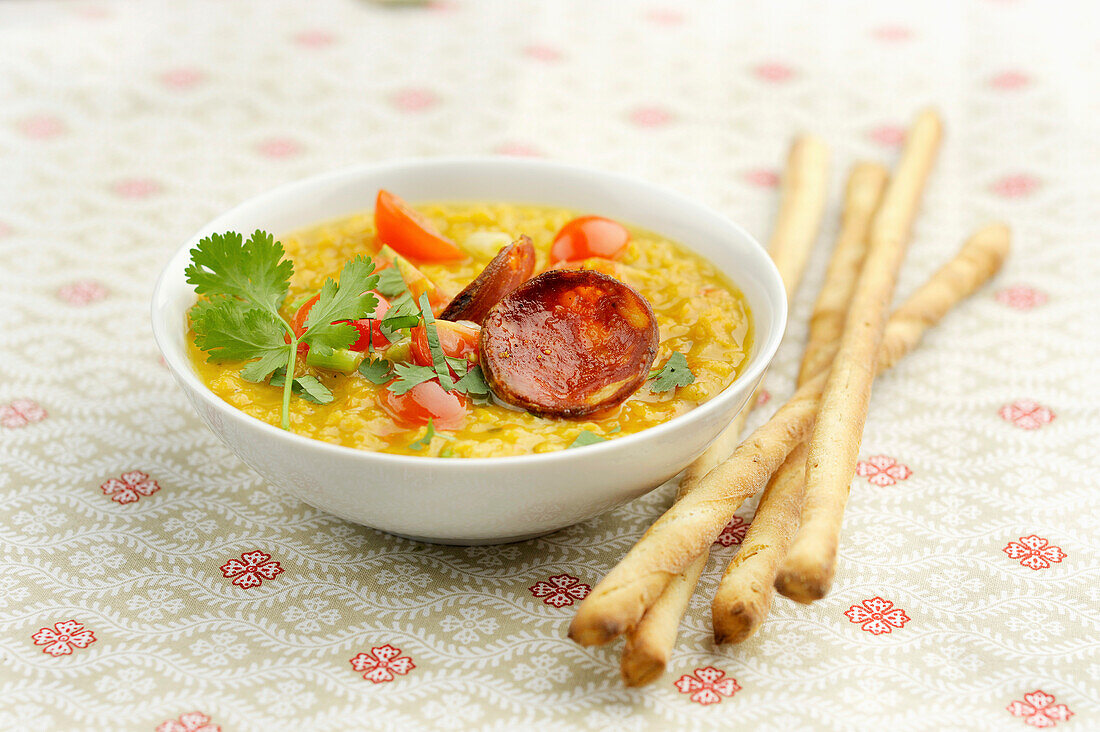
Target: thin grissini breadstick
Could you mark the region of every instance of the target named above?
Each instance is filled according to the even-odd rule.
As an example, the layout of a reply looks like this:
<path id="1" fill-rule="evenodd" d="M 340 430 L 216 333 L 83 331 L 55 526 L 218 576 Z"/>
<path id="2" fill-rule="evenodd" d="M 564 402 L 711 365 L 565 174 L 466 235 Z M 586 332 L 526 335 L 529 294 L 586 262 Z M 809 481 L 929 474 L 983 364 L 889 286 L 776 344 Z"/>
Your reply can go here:
<path id="1" fill-rule="evenodd" d="M 829 152 L 824 143 L 813 136 L 801 136 L 792 143 L 784 173 L 778 214 L 768 248 L 784 283 L 788 299 L 793 298 L 803 275 L 810 253 L 819 234 L 826 201 Z M 621 672 L 625 685 L 638 686 L 650 683 L 662 674 L 671 655 L 679 626 L 709 554 L 706 550 L 680 575 L 674 579 L 646 612 L 642 619 L 628 634 L 621 658 Z M 707 450 L 688 467 L 679 485 L 677 499 L 690 492 L 709 471 L 729 456 L 737 446 L 749 412 L 757 404 L 758 389 L 752 393 L 747 404 Z"/>
<path id="2" fill-rule="evenodd" d="M 744 641 L 754 633 L 768 612 L 774 592 L 775 573 L 797 530 L 802 501 L 806 451 L 804 442 L 791 453 L 770 480 L 761 497 L 748 532 L 723 577 L 713 602 L 712 615 L 715 638 L 720 643 Z M 836 353 L 846 314 L 866 254 L 868 230 L 888 178 L 888 171 L 880 164 L 863 162 L 853 166 L 847 184 L 840 232 L 828 265 L 825 280 L 811 316 L 809 334 L 798 378 L 799 385 L 826 369 Z"/>
<path id="3" fill-rule="evenodd" d="M 942 129 L 938 114 L 925 110 L 918 117 L 908 135 L 895 176 L 891 179 L 871 228 L 867 257 L 847 314 L 839 350 L 832 364 L 808 448 L 802 522 L 778 577 L 784 594 L 805 603 L 826 595 L 833 577 L 839 528 L 851 480 L 855 472 L 875 371 L 875 359 L 882 339 L 894 290 L 922 193 L 938 150 Z"/>
<path id="4" fill-rule="evenodd" d="M 646 610 L 678 573 L 682 572 L 696 556 L 709 547 L 744 500 L 762 488 L 790 452 L 808 436 L 826 380 L 826 374 L 820 374 L 805 384 L 764 424 L 736 449 L 732 457 L 712 470 L 695 489 L 666 511 L 617 565 L 581 603 L 569 629 L 569 637 L 585 646 L 606 643 L 636 624 Z M 998 223 L 976 233 L 958 255 L 921 288 L 891 317 L 879 353 L 876 368 L 883 371 L 915 347 L 926 330 L 991 277 L 998 270 L 1008 251 L 1008 228 Z"/>

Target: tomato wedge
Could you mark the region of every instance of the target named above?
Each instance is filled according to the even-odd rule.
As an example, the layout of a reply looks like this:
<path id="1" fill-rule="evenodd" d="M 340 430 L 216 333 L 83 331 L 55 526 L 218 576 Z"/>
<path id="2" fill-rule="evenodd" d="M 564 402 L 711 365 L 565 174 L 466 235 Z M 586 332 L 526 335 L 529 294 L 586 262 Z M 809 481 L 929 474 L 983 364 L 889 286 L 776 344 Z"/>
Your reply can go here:
<path id="1" fill-rule="evenodd" d="M 445 391 L 437 380 L 430 380 L 417 385 L 404 394 L 395 394 L 388 389 L 389 383 L 378 390 L 379 405 L 400 427 L 416 427 L 426 425 L 431 418 L 436 429 L 455 430 L 461 427 L 468 410 L 468 398 L 461 393 Z"/>
<path id="2" fill-rule="evenodd" d="M 480 328 L 471 324 L 442 321 L 436 321 L 436 327 L 440 342 L 440 346 L 446 356 L 465 359 L 473 365 L 478 362 L 478 340 Z M 424 325 L 420 325 L 412 328 L 411 352 L 412 360 L 422 366 L 432 366 L 432 358 Z"/>
<path id="3" fill-rule="evenodd" d="M 381 320 L 386 314 L 390 307 L 388 300 L 376 291 L 371 291 L 377 299 L 378 303 L 374 311 L 370 317 L 352 321 L 338 321 L 342 322 L 349 322 L 359 330 L 359 338 L 348 347 L 349 350 L 358 351 L 364 351 L 371 347 L 375 349 L 389 345 L 390 341 L 381 332 Z"/>
<path id="4" fill-rule="evenodd" d="M 565 224 L 556 235 L 551 246 L 550 257 L 551 262 L 570 261 L 596 257 L 614 259 L 620 256 L 630 239 L 629 231 L 621 224 L 613 220 L 597 216 L 584 216 L 572 220 Z"/>
<path id="5" fill-rule="evenodd" d="M 378 238 L 384 244 L 389 246 L 402 255 L 421 262 L 438 262 L 464 259 L 467 255 L 449 239 L 441 234 L 428 219 L 395 195 L 385 190 L 378 190 L 375 211 L 375 225 Z"/>

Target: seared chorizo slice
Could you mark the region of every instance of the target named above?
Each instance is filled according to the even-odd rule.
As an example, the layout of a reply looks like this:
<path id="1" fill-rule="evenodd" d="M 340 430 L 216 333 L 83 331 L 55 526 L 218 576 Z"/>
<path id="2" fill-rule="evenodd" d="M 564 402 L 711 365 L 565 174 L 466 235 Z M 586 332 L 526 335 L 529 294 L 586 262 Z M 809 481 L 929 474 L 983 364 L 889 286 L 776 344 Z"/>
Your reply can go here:
<path id="1" fill-rule="evenodd" d="M 481 324 L 489 310 L 508 294 L 530 277 L 535 265 L 535 250 L 529 237 L 521 235 L 516 241 L 501 249 L 480 274 L 450 302 L 439 316 L 441 320 L 454 321 L 465 320 Z"/>
<path id="2" fill-rule="evenodd" d="M 549 270 L 529 280 L 500 301 L 484 320 L 479 345 L 482 368 L 491 389 L 498 398 L 540 416 L 579 417 L 619 404 L 636 391 L 646 379 L 658 349 L 659 337 L 656 319 L 649 304 L 635 289 L 605 274 L 589 270 Z"/>

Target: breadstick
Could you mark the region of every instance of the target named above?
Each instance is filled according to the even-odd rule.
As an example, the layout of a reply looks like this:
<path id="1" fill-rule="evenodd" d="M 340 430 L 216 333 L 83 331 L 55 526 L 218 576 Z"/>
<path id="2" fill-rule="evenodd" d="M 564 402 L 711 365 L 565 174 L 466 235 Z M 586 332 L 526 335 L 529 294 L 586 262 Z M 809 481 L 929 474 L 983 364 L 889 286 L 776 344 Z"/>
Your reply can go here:
<path id="1" fill-rule="evenodd" d="M 767 614 L 774 591 L 775 574 L 797 529 L 801 510 L 806 452 L 804 443 L 792 452 L 774 475 L 762 494 L 747 535 L 722 578 L 712 608 L 714 634 L 718 643 L 743 641 L 752 635 Z M 865 257 L 868 230 L 888 178 L 888 171 L 879 164 L 864 162 L 853 166 L 847 185 L 840 233 L 828 266 L 825 280 L 811 316 L 809 335 L 798 378 L 799 385 L 826 369 L 836 353 L 846 314 Z"/>
<path id="2" fill-rule="evenodd" d="M 941 122 L 934 111 L 922 111 L 910 131 L 895 174 L 887 188 L 871 228 L 868 251 L 864 267 L 852 297 L 839 350 L 832 364 L 808 448 L 802 522 L 777 579 L 787 596 L 805 603 L 823 597 L 831 585 L 840 526 L 851 480 L 855 472 L 875 370 L 875 359 L 884 334 L 889 308 L 922 193 L 937 152 L 941 135 Z"/>
<path id="3" fill-rule="evenodd" d="M 792 299 L 802 278 L 809 256 L 819 232 L 825 206 L 829 155 L 827 147 L 817 137 L 803 136 L 795 140 L 788 155 L 777 218 L 768 249 L 784 283 L 788 300 Z M 705 549 L 666 589 L 647 611 L 640 622 L 629 631 L 621 659 L 621 673 L 626 686 L 640 686 L 651 682 L 661 675 L 670 657 L 680 623 L 709 555 Z M 706 451 L 688 467 L 679 484 L 677 500 L 691 491 L 710 470 L 730 456 L 739 441 L 748 415 L 757 402 L 760 393 L 758 387 L 749 398 L 748 402 Z"/>
<path id="4" fill-rule="evenodd" d="M 583 645 L 605 644 L 636 624 L 646 610 L 678 573 L 682 572 L 698 554 L 709 547 L 744 500 L 762 488 L 790 452 L 808 436 L 827 377 L 821 373 L 803 385 L 767 422 L 737 448 L 731 458 L 713 469 L 694 490 L 667 510 L 638 542 L 581 603 L 569 629 L 569 637 Z M 1008 228 L 998 223 L 977 232 L 958 255 L 921 288 L 891 317 L 877 358 L 877 368 L 884 371 L 916 346 L 925 331 L 997 272 L 1008 250 Z"/>

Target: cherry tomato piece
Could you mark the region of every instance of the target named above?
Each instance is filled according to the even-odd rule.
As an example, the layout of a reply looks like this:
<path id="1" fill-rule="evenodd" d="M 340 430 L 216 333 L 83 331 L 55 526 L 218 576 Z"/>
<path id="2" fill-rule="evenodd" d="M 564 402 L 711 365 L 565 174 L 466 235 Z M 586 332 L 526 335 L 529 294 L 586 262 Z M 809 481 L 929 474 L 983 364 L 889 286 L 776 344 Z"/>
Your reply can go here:
<path id="1" fill-rule="evenodd" d="M 404 394 L 395 394 L 388 389 L 388 384 L 378 389 L 379 406 L 401 427 L 419 427 L 427 424 L 430 418 L 437 429 L 455 430 L 460 428 L 468 410 L 468 398 L 461 393 L 445 391 L 436 379 L 419 384 Z"/>
<path id="2" fill-rule="evenodd" d="M 436 329 L 439 336 L 440 346 L 446 356 L 465 359 L 473 365 L 478 362 L 478 341 L 480 330 L 477 326 L 446 321 L 436 321 Z M 420 325 L 412 328 L 411 354 L 414 362 L 423 366 L 432 366 L 432 358 L 424 325 Z"/>
<path id="3" fill-rule="evenodd" d="M 349 322 L 359 330 L 359 338 L 349 346 L 348 350 L 359 351 L 367 351 L 369 346 L 377 349 L 389 345 L 390 341 L 381 332 L 381 320 L 386 314 L 390 307 L 388 300 L 376 291 L 372 291 L 379 303 L 370 317 L 354 321 L 337 321 L 341 322 Z"/>
<path id="4" fill-rule="evenodd" d="M 421 262 L 438 262 L 464 259 L 467 255 L 449 239 L 441 234 L 427 218 L 408 205 L 401 199 L 388 191 L 380 190 L 377 197 L 375 211 L 375 225 L 378 238 L 383 244 L 388 245 L 400 254 Z"/>
<path id="5" fill-rule="evenodd" d="M 555 237 L 550 250 L 550 258 L 552 262 L 580 260 L 591 257 L 618 258 L 630 240 L 630 234 L 622 224 L 606 218 L 597 216 L 584 216 L 572 220 L 564 225 Z"/>

